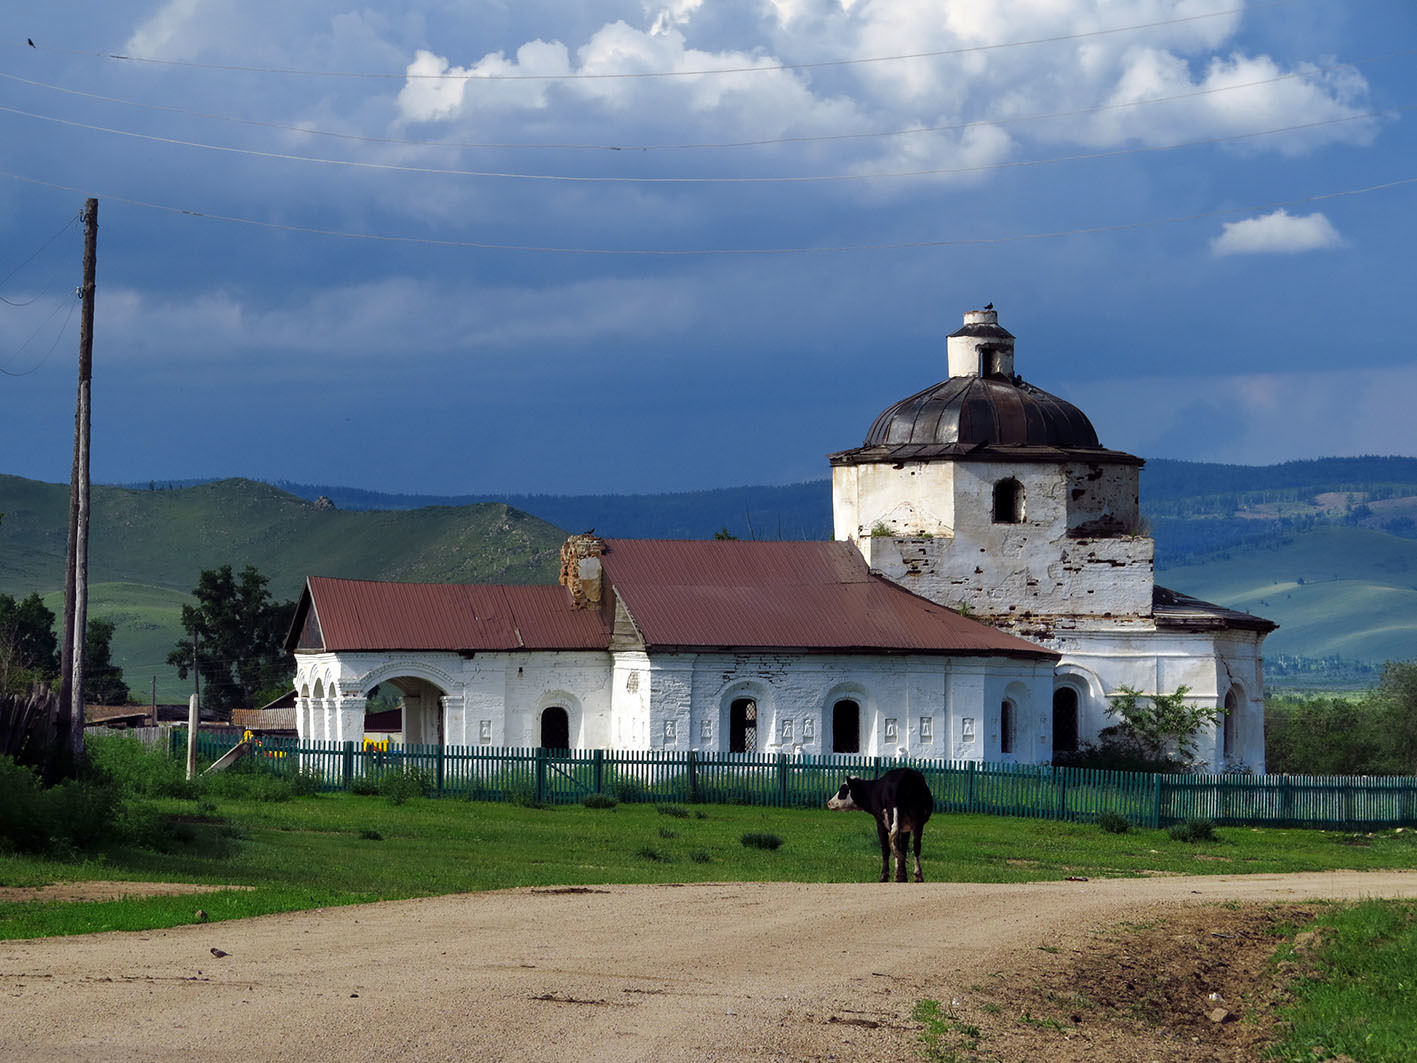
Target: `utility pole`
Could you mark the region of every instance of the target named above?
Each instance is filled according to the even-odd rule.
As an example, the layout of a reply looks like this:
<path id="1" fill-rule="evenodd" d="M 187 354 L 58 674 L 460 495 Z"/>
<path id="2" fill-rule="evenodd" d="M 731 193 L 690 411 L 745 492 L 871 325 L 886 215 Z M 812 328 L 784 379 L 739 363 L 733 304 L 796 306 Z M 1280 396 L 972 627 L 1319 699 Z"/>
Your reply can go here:
<path id="1" fill-rule="evenodd" d="M 83 678 L 87 604 L 87 555 L 90 513 L 90 446 L 92 349 L 95 290 L 98 199 L 89 197 L 84 208 L 85 240 L 82 286 L 79 291 L 82 302 L 74 452 L 71 476 L 71 490 L 68 534 L 60 698 L 56 728 L 61 744 L 60 757 L 67 761 L 66 773 L 82 762 L 84 751 L 84 715 Z"/>
<path id="2" fill-rule="evenodd" d="M 194 691 L 189 700 L 189 712 L 186 777 L 189 781 L 195 778 L 196 768 L 197 737 L 200 720 L 199 698 L 200 684 L 198 664 L 199 658 L 199 631 L 194 627 L 192 631 Z"/>

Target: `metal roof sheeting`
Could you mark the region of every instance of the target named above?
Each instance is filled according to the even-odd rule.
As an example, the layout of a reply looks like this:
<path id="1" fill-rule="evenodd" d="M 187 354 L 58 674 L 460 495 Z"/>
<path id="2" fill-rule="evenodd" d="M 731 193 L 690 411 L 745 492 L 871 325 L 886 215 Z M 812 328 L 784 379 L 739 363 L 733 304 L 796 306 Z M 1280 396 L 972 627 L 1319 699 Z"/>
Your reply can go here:
<path id="1" fill-rule="evenodd" d="M 299 648 L 332 651 L 411 650 L 465 651 L 534 649 L 603 650 L 608 646 L 608 632 L 596 610 L 572 610 L 568 594 L 561 586 L 527 586 L 397 583 L 313 577 L 307 581 L 307 595 L 318 619 L 322 645 Z"/>
<path id="2" fill-rule="evenodd" d="M 1058 655 L 912 594 L 871 573 L 859 551 L 849 542 L 781 542 L 608 540 L 601 560 L 615 593 L 634 620 L 648 648 L 725 648 L 852 652 L 921 653 L 1052 658 Z"/>

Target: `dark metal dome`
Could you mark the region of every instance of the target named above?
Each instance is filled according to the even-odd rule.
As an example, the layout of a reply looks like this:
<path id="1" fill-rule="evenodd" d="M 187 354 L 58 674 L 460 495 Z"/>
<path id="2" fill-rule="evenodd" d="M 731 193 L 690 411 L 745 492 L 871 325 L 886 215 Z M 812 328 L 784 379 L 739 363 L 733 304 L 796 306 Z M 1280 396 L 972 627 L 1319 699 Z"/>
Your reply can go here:
<path id="1" fill-rule="evenodd" d="M 990 377 L 952 377 L 890 406 L 876 418 L 865 438 L 864 447 L 909 445 L 920 446 L 954 445 L 975 446 L 1037 446 L 1067 449 L 1100 447 L 1092 422 L 1074 405 L 1021 381 Z"/>

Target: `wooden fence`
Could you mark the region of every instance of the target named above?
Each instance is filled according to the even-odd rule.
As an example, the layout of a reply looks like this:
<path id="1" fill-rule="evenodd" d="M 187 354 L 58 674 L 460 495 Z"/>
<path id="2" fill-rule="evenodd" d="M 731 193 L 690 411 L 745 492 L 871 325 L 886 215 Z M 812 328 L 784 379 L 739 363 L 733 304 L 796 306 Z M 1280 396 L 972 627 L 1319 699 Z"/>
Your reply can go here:
<path id="1" fill-rule="evenodd" d="M 896 766 L 911 765 L 925 774 L 935 798 L 936 810 L 1091 822 L 1104 812 L 1116 812 L 1137 824 L 1157 828 L 1200 816 L 1222 825 L 1367 829 L 1417 824 L 1417 777 L 1264 776 L 1133 773 L 1047 766 L 882 758 L 847 755 L 811 756 L 693 752 L 590 750 L 559 751 L 535 748 L 358 745 L 257 738 L 249 762 L 279 775 L 301 772 L 315 776 L 321 789 L 375 792 L 388 775 L 411 774 L 429 793 L 481 800 L 574 804 L 593 794 L 608 794 L 623 802 L 730 803 L 784 807 L 821 807 L 847 774 L 873 777 Z M 236 736 L 199 734 L 198 757 L 212 761 L 241 739 Z M 168 737 L 173 755 L 185 755 L 186 731 L 173 729 Z"/>

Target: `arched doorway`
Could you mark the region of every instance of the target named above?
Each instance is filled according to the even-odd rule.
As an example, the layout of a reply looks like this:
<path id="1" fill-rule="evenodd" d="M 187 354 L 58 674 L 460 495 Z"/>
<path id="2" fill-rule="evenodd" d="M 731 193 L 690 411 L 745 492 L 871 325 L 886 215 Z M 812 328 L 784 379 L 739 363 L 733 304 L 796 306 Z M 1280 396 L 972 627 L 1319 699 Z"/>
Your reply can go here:
<path id="1" fill-rule="evenodd" d="M 444 745 L 445 731 L 443 700 L 446 692 L 433 682 L 418 676 L 394 676 L 383 679 L 365 692 L 365 714 L 364 729 L 367 737 L 377 740 L 390 740 L 394 745 L 415 746 Z"/>
<path id="2" fill-rule="evenodd" d="M 837 753 L 860 753 L 861 719 L 860 706 L 855 700 L 844 699 L 836 702 L 833 707 L 832 718 L 832 752 Z"/>
<path id="3" fill-rule="evenodd" d="M 757 702 L 751 698 L 737 698 L 730 704 L 729 723 L 730 752 L 752 753 L 757 751 Z"/>
<path id="4" fill-rule="evenodd" d="M 1076 752 L 1078 748 L 1079 734 L 1079 700 L 1077 690 L 1068 686 L 1061 686 L 1056 689 L 1053 696 L 1053 753 Z"/>
<path id="5" fill-rule="evenodd" d="M 1000 715 L 1000 752 L 1006 755 L 1013 754 L 1015 745 L 1015 707 L 1013 702 L 1007 699 L 1001 702 Z"/>
<path id="6" fill-rule="evenodd" d="M 570 748 L 570 734 L 569 715 L 565 707 L 551 706 L 542 711 L 540 722 L 540 746 L 545 749 L 566 750 Z"/>

